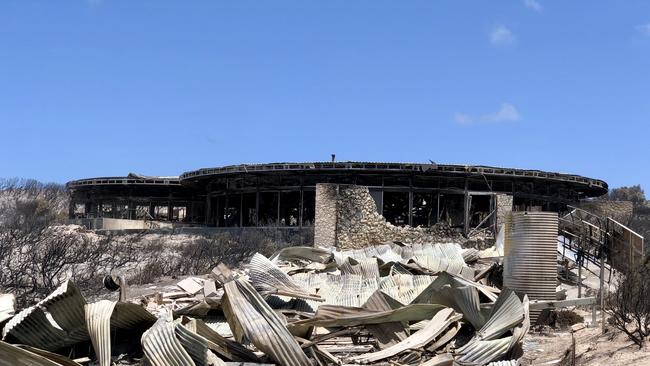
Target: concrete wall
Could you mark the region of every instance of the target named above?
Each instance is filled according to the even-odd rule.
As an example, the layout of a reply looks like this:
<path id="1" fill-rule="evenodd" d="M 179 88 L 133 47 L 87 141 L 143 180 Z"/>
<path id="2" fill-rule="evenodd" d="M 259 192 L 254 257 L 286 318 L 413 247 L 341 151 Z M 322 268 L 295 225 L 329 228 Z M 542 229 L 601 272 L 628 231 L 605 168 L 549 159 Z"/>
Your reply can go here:
<path id="1" fill-rule="evenodd" d="M 316 202 L 315 245 L 329 247 L 335 246 L 342 249 L 361 248 L 369 245 L 395 241 L 407 243 L 427 243 L 456 241 L 460 239 L 459 235 L 449 230 L 443 230 L 439 228 L 415 228 L 407 226 L 401 227 L 395 226 L 388 222 L 377 211 L 376 205 L 366 186 L 327 184 L 318 184 L 316 188 Z"/>
<path id="2" fill-rule="evenodd" d="M 93 230 L 140 230 L 149 229 L 168 228 L 172 228 L 173 224 L 168 223 L 138 220 L 106 218 L 94 218 L 92 219 L 73 219 L 69 221 L 72 224 L 80 225 Z"/>
<path id="3" fill-rule="evenodd" d="M 174 233 L 182 234 L 210 236 L 210 235 L 229 234 L 234 237 L 238 237 L 244 240 L 260 241 L 263 237 L 274 241 L 278 243 L 285 243 L 296 246 L 312 246 L 313 242 L 314 232 L 312 227 L 226 227 L 222 228 L 218 227 L 185 227 L 174 229 Z"/>

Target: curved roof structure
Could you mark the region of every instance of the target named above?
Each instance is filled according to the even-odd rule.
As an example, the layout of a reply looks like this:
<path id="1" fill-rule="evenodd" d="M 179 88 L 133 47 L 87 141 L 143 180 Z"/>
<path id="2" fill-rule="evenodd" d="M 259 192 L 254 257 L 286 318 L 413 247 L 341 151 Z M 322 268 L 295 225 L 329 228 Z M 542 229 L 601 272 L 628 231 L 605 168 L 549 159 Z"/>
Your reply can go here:
<path id="1" fill-rule="evenodd" d="M 181 182 L 194 183 L 215 178 L 252 173 L 269 173 L 278 172 L 311 173 L 346 172 L 396 174 L 419 174 L 444 177 L 464 177 L 481 176 L 492 179 L 517 180 L 544 180 L 567 184 L 589 196 L 599 196 L 608 192 L 608 184 L 602 180 L 584 177 L 578 175 L 532 170 L 466 165 L 453 165 L 429 163 L 389 163 L 367 162 L 349 162 L 314 162 L 292 163 L 244 164 L 200 169 L 183 173 L 180 177 Z"/>
<path id="2" fill-rule="evenodd" d="M 129 173 L 127 176 L 121 177 L 100 177 L 83 179 L 71 181 L 65 185 L 70 189 L 74 189 L 84 187 L 101 186 L 130 185 L 161 186 L 180 186 L 180 180 L 178 176 L 170 177 L 145 176 L 133 173 Z"/>

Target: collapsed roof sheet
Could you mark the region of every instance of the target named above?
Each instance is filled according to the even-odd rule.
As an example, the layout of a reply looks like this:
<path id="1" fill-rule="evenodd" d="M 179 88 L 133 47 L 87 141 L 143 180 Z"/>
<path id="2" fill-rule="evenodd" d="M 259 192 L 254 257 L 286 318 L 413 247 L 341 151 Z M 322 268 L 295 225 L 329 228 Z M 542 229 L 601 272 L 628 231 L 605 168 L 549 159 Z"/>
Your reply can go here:
<path id="1" fill-rule="evenodd" d="M 276 362 L 283 366 L 297 366 L 308 365 L 309 361 L 301 348 L 278 316 L 248 282 L 240 279 L 233 279 L 223 284 L 225 292 L 223 303 L 223 308 L 236 340 L 240 342 L 248 340 Z"/>
<path id="2" fill-rule="evenodd" d="M 46 298 L 34 306 L 25 309 L 12 318 L 5 326 L 3 330 L 3 340 L 14 339 L 24 344 L 35 346 L 47 350 L 53 351 L 88 339 L 84 314 L 84 306 L 86 302 L 79 290 L 72 282 L 66 281 Z"/>

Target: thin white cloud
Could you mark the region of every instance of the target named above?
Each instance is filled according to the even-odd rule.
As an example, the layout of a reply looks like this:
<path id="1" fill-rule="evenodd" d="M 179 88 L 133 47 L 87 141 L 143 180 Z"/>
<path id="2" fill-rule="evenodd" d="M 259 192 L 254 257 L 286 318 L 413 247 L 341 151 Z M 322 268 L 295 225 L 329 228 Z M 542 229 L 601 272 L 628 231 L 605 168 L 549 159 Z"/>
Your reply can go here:
<path id="1" fill-rule="evenodd" d="M 500 109 L 496 113 L 492 114 L 484 115 L 482 118 L 484 122 L 512 122 L 520 120 L 520 115 L 517 109 L 511 104 L 507 103 L 502 103 Z"/>
<path id="2" fill-rule="evenodd" d="M 499 25 L 490 32 L 489 37 L 490 43 L 500 46 L 509 45 L 516 43 L 516 37 L 512 31 L 503 25 Z"/>
<path id="3" fill-rule="evenodd" d="M 650 37 L 650 23 L 645 23 L 647 24 L 638 25 L 636 26 L 636 30 L 643 35 L 646 36 Z"/>
<path id="4" fill-rule="evenodd" d="M 521 116 L 515 106 L 509 103 L 502 103 L 498 111 L 478 116 L 474 116 L 463 113 L 455 113 L 454 118 L 455 122 L 462 125 L 483 124 L 489 124 L 509 122 L 515 122 L 521 119 Z"/>
<path id="5" fill-rule="evenodd" d="M 537 12 L 542 12 L 543 8 L 541 4 L 538 1 L 534 0 L 524 0 L 524 5 L 528 8 L 533 10 Z"/>
<path id="6" fill-rule="evenodd" d="M 470 124 L 474 123 L 474 120 L 472 116 L 466 114 L 460 113 L 456 113 L 454 116 L 456 123 L 461 124 Z"/>

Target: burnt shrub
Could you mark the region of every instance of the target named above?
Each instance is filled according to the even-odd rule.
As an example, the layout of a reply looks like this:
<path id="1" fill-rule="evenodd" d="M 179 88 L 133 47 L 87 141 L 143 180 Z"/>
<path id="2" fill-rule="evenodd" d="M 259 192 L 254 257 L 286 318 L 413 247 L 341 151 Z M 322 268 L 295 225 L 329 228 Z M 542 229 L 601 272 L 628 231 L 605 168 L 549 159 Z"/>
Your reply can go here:
<path id="1" fill-rule="evenodd" d="M 616 328 L 623 332 L 635 343 L 641 348 L 650 334 L 650 266 L 645 263 L 630 270 L 621 276 L 618 288 L 608 296 L 608 305 L 606 311 L 610 316 L 609 322 Z"/>
<path id="2" fill-rule="evenodd" d="M 180 253 L 179 261 L 175 272 L 178 274 L 202 274 L 207 273 L 219 263 L 222 262 L 230 266 L 237 266 L 246 261 L 254 254 L 258 252 L 268 257 L 276 251 L 289 244 L 279 243 L 260 232 L 255 231 L 238 235 L 232 235 L 229 233 L 221 233 L 206 237 L 197 238 L 184 245 L 179 249 Z"/>

